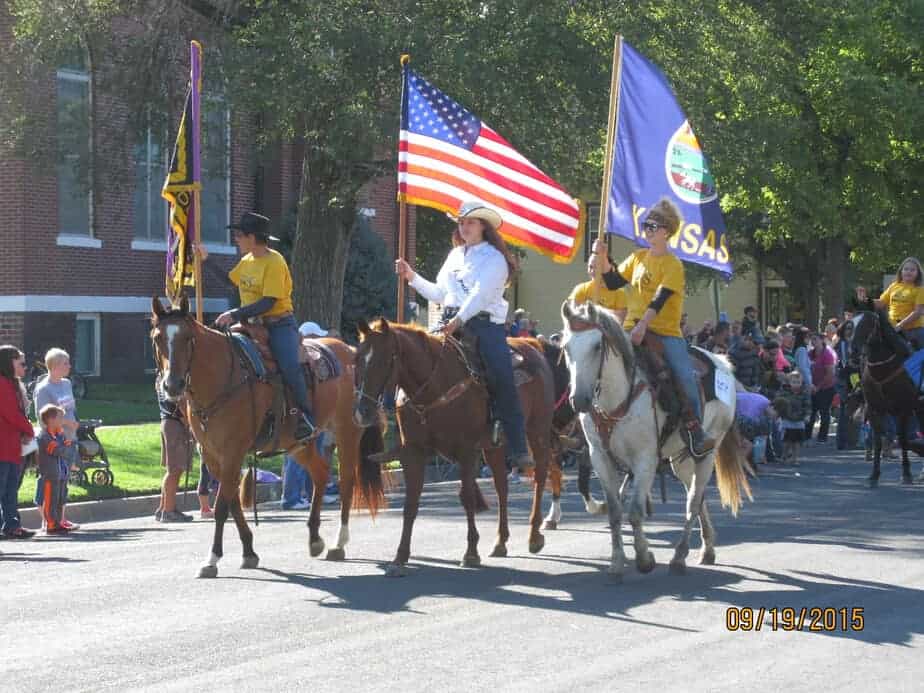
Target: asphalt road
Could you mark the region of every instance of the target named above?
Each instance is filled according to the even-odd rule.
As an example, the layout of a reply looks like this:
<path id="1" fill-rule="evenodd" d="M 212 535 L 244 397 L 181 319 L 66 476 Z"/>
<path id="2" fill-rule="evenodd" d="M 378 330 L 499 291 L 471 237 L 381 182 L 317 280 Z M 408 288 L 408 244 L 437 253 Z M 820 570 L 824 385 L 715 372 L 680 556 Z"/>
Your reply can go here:
<path id="1" fill-rule="evenodd" d="M 400 531 L 400 496 L 374 523 L 365 515 L 355 517 L 345 563 L 309 558 L 303 512 L 265 512 L 255 534 L 261 569 L 239 570 L 240 544 L 231 524 L 218 580 L 194 579 L 211 543 L 211 522 L 161 526 L 145 518 L 87 525 L 76 536 L 0 543 L 0 618 L 6 635 L 0 658 L 0 691 L 128 690 L 187 691 L 421 691 L 475 690 L 570 691 L 924 691 L 924 485 L 898 486 L 899 466 L 887 464 L 880 489 L 866 489 L 863 456 L 814 450 L 800 469 L 770 467 L 755 484 L 756 496 L 737 520 L 717 508 L 715 489 L 709 489 L 719 536 L 716 567 L 691 566 L 686 576 L 669 576 L 666 566 L 679 533 L 681 497 L 679 484 L 669 483 L 669 504 L 657 503 L 647 531 L 659 566 L 648 576 L 629 570 L 623 585 L 609 585 L 603 572 L 609 557 L 609 532 L 601 518 L 586 515 L 571 481 L 560 530 L 546 532 L 546 548 L 536 557 L 526 551 L 527 486 L 519 486 L 514 496 L 511 557 L 488 559 L 494 533 L 494 511 L 479 516 L 483 568 L 459 569 L 465 541 L 464 518 L 452 483 L 427 486 L 414 537 L 412 571 L 405 578 L 385 578 L 381 566 L 394 555 Z M 809 631 L 811 611 L 801 631 L 786 631 L 779 611 L 774 631 L 771 609 L 806 608 L 863 609 L 863 630 L 843 632 L 840 610 L 833 631 Z M 727 609 L 765 610 L 760 632 L 727 629 Z M 336 530 L 334 510 L 325 510 L 322 530 L 329 543 Z"/>

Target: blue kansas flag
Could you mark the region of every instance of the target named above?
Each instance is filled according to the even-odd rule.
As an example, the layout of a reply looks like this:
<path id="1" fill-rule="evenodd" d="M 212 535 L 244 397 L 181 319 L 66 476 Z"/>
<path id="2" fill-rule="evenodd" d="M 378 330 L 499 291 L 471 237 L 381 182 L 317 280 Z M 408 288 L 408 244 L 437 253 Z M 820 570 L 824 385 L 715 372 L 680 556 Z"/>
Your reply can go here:
<path id="1" fill-rule="evenodd" d="M 671 247 L 681 260 L 695 263 L 717 270 L 730 279 L 732 271 L 724 223 L 715 182 L 707 160 L 665 76 L 658 68 L 625 42 L 621 41 L 621 65 L 616 140 L 612 162 L 610 192 L 606 231 L 630 239 L 638 245 L 647 246 L 641 231 L 641 224 L 648 210 L 662 197 L 666 196 L 676 203 L 683 217 L 681 229 L 670 241 Z"/>

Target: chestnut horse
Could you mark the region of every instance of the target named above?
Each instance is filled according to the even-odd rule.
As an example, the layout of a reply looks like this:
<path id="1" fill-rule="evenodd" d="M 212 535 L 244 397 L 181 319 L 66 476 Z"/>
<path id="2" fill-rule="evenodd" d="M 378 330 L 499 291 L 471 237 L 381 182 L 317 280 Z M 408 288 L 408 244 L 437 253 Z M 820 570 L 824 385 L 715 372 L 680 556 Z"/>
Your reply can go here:
<path id="1" fill-rule="evenodd" d="M 402 447 L 393 453 L 403 464 L 406 493 L 402 534 L 397 553 L 386 574 L 393 577 L 406 574 L 413 525 L 418 510 L 426 463 L 437 453 L 458 463 L 461 477 L 461 499 L 468 521 L 467 548 L 462 560 L 463 567 L 480 566 L 474 514 L 486 506 L 474 478 L 481 449 L 492 470 L 499 503 L 497 539 L 491 556 L 506 557 L 509 534 L 507 511 L 508 491 L 504 448 L 491 446 L 487 391 L 472 371 L 467 356 L 458 341 L 429 334 L 416 326 L 391 323 L 381 318 L 371 326 L 362 321 L 359 326 L 361 342 L 356 354 L 357 388 L 354 415 L 362 426 L 374 421 L 383 395 L 398 386 L 401 390 L 396 409 Z M 541 519 L 541 501 L 549 466 L 551 429 L 554 406 L 552 373 L 537 340 L 511 339 L 510 343 L 523 356 L 532 378 L 518 388 L 523 410 L 528 442 L 535 462 L 534 494 L 530 518 L 529 549 L 534 554 L 544 547 L 544 538 L 539 530 Z"/>
<path id="2" fill-rule="evenodd" d="M 241 484 L 241 470 L 246 454 L 253 449 L 265 419 L 272 410 L 275 394 L 273 385 L 259 380 L 237 352 L 229 335 L 206 327 L 191 316 L 185 296 L 178 306 L 165 309 L 158 298 L 153 298 L 151 335 L 165 393 L 173 400 L 185 394 L 188 404 L 190 426 L 210 474 L 221 482 L 215 506 L 215 533 L 209 560 L 199 571 L 199 577 L 217 577 L 217 565 L 223 554 L 223 530 L 229 511 L 235 522 L 243 545 L 243 568 L 257 568 L 259 559 L 253 548 L 253 537 L 242 510 L 252 494 L 252 483 Z M 318 427 L 334 434 L 340 462 L 341 518 L 336 547 L 329 551 L 328 559 L 342 559 L 349 536 L 348 519 L 354 492 L 374 514 L 384 500 L 379 464 L 368 457 L 383 448 L 381 430 L 376 424 L 363 430 L 352 417 L 354 349 L 336 339 L 319 340 L 333 351 L 342 366 L 341 374 L 317 385 L 311 392 L 313 414 Z M 314 486 L 311 512 L 308 522 L 311 556 L 317 556 L 325 549 L 319 531 L 323 492 L 328 479 L 328 463 L 317 450 L 313 439 L 304 445 L 294 439 L 295 419 L 284 417 L 276 443 L 310 473 Z"/>

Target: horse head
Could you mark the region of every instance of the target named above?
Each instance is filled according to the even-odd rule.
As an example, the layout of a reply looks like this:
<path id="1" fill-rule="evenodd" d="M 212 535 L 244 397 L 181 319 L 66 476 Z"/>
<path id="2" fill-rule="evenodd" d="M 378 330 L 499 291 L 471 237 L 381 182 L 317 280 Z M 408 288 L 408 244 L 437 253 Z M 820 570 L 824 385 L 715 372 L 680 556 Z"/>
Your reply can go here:
<path id="1" fill-rule="evenodd" d="M 612 315 L 589 302 L 576 307 L 567 300 L 562 306 L 561 312 L 565 328 L 562 344 L 571 377 L 571 403 L 576 412 L 587 412 L 591 409 L 599 386 L 604 360 L 608 353 L 631 362 L 633 355 L 621 327 Z M 632 363 L 626 363 L 627 371 Z"/>
<path id="2" fill-rule="evenodd" d="M 855 365 L 860 363 L 860 357 L 864 355 L 875 361 L 882 361 L 896 356 L 903 359 L 910 355 L 910 350 L 907 344 L 896 331 L 889 321 L 884 311 L 862 311 L 854 317 L 855 326 L 851 342 L 851 362 Z"/>
<path id="3" fill-rule="evenodd" d="M 357 325 L 360 342 L 356 354 L 356 364 L 355 369 L 356 387 L 353 414 L 354 420 L 358 425 L 364 427 L 372 425 L 377 421 L 378 413 L 384 394 L 395 388 L 397 375 L 398 353 L 397 337 L 387 321 L 383 317 L 370 326 L 365 320 L 360 320 Z"/>
<path id="4" fill-rule="evenodd" d="M 189 375 L 195 341 L 194 334 L 194 323 L 189 313 L 188 300 L 184 295 L 178 304 L 166 309 L 157 297 L 152 298 L 152 329 L 150 334 L 163 389 L 167 397 L 172 400 L 179 398 L 185 391 L 188 385 Z"/>

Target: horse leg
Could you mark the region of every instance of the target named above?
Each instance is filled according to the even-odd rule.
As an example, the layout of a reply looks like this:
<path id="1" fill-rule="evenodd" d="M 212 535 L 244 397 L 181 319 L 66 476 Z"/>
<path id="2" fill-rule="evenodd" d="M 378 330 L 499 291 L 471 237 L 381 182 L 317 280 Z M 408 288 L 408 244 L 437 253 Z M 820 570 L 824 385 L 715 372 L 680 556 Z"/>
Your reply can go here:
<path id="1" fill-rule="evenodd" d="M 693 526 L 700 518 L 706 486 L 714 468 L 714 454 L 710 454 L 705 459 L 697 461 L 686 460 L 679 466 L 682 474 L 681 478 L 687 490 L 686 516 L 680 540 L 677 545 L 669 567 L 670 573 L 676 575 L 686 574 L 686 561 L 689 551 L 689 542 Z"/>
<path id="2" fill-rule="evenodd" d="M 253 545 L 253 534 L 246 521 L 239 498 L 235 496 L 229 503 L 229 510 L 236 524 L 243 547 L 241 569 L 254 569 L 258 567 L 259 563 L 259 556 L 254 552 Z"/>
<path id="3" fill-rule="evenodd" d="M 882 439 L 884 432 L 884 422 L 880 414 L 871 412 L 869 416 L 873 439 L 873 468 L 868 480 L 870 486 L 873 487 L 877 486 L 880 475 L 882 447 Z"/>
<path id="4" fill-rule="evenodd" d="M 229 506 L 229 501 L 224 492 L 225 485 L 221 483 L 219 490 L 214 509 L 214 523 L 215 523 L 212 548 L 207 563 L 199 569 L 198 578 L 215 578 L 218 574 L 218 563 L 223 555 L 223 529 L 228 516 Z"/>
<path id="5" fill-rule="evenodd" d="M 909 485 L 913 483 L 910 466 L 910 461 L 908 455 L 908 439 L 909 417 L 903 414 L 899 419 L 899 438 L 901 447 L 902 463 L 902 476 L 901 483 L 904 485 Z"/>
<path id="6" fill-rule="evenodd" d="M 590 490 L 590 479 L 592 468 L 588 453 L 585 451 L 579 459 L 578 466 L 578 489 L 584 501 L 586 511 L 592 515 L 607 514 L 608 510 L 606 500 L 602 503 L 596 501 L 593 497 Z"/>
<path id="7" fill-rule="evenodd" d="M 475 520 L 476 511 L 475 466 L 475 461 L 480 455 L 472 451 L 466 451 L 457 457 L 459 465 L 461 482 L 461 491 L 460 496 L 466 513 L 467 525 L 467 548 L 460 563 L 461 567 L 480 567 L 481 563 L 478 548 L 479 535 L 477 531 Z"/>
<path id="8" fill-rule="evenodd" d="M 717 535 L 708 510 L 708 504 L 704 495 L 700 509 L 700 520 L 702 539 L 702 548 L 700 553 L 699 562 L 700 565 L 715 565 L 715 544 Z"/>
<path id="9" fill-rule="evenodd" d="M 657 465 L 657 455 L 653 453 L 650 457 L 653 462 L 645 468 L 641 466 L 636 468 L 634 477 L 631 504 L 629 510 L 629 518 L 633 528 L 636 559 L 636 568 L 643 573 L 650 573 L 655 567 L 656 563 L 644 533 L 643 522 L 646 513 L 648 492 L 653 481 L 654 471 Z"/>
<path id="10" fill-rule="evenodd" d="M 386 568 L 386 577 L 400 577 L 407 574 L 406 565 L 410 556 L 410 544 L 413 527 L 417 514 L 424 481 L 424 466 L 425 460 L 423 451 L 413 447 L 406 447 L 402 458 L 405 481 L 405 500 L 402 533 L 397 553 L 392 563 Z"/>
<path id="11" fill-rule="evenodd" d="M 626 563 L 625 553 L 621 531 L 622 515 L 622 504 L 618 494 L 614 495 L 605 490 L 606 501 L 605 505 L 607 510 L 611 535 L 611 562 L 607 572 L 610 583 L 618 584 L 622 582 Z"/>
<path id="12" fill-rule="evenodd" d="M 534 475 L 534 494 L 529 523 L 530 527 L 529 544 L 528 546 L 530 553 L 540 553 L 546 541 L 540 531 L 540 527 L 542 520 L 541 503 L 549 468 L 550 452 L 548 441 L 541 435 L 532 435 L 530 440 L 534 459 L 536 464 Z M 547 429 L 545 434 L 547 438 Z"/>
<path id="13" fill-rule="evenodd" d="M 507 543 L 510 537 L 508 515 L 508 482 L 506 470 L 504 448 L 493 448 L 484 451 L 485 460 L 492 470 L 492 474 L 498 500 L 498 525 L 496 542 L 490 556 L 495 557 L 504 557 L 508 556 Z"/>
<path id="14" fill-rule="evenodd" d="M 350 538 L 349 529 L 349 521 L 354 489 L 356 481 L 354 473 L 359 452 L 359 436 L 363 434 L 361 430 L 354 440 L 345 445 L 337 445 L 339 456 L 340 519 L 338 532 L 334 547 L 329 549 L 326 555 L 326 560 L 341 561 L 345 559 L 345 547 Z"/>
<path id="15" fill-rule="evenodd" d="M 558 524 L 561 520 L 561 495 L 563 483 L 563 474 L 561 464 L 561 451 L 559 450 L 553 455 L 553 459 L 549 471 L 549 478 L 552 489 L 552 502 L 548 514 L 545 518 L 542 525 L 542 529 L 553 530 L 557 529 Z"/>
<path id="16" fill-rule="evenodd" d="M 323 503 L 323 493 L 329 477 L 327 462 L 318 454 L 312 441 L 309 445 L 303 446 L 293 453 L 293 456 L 302 467 L 307 469 L 312 481 L 312 500 L 308 519 L 306 523 L 309 530 L 309 552 L 311 557 L 317 557 L 322 553 L 326 545 L 320 534 L 321 514 Z"/>

